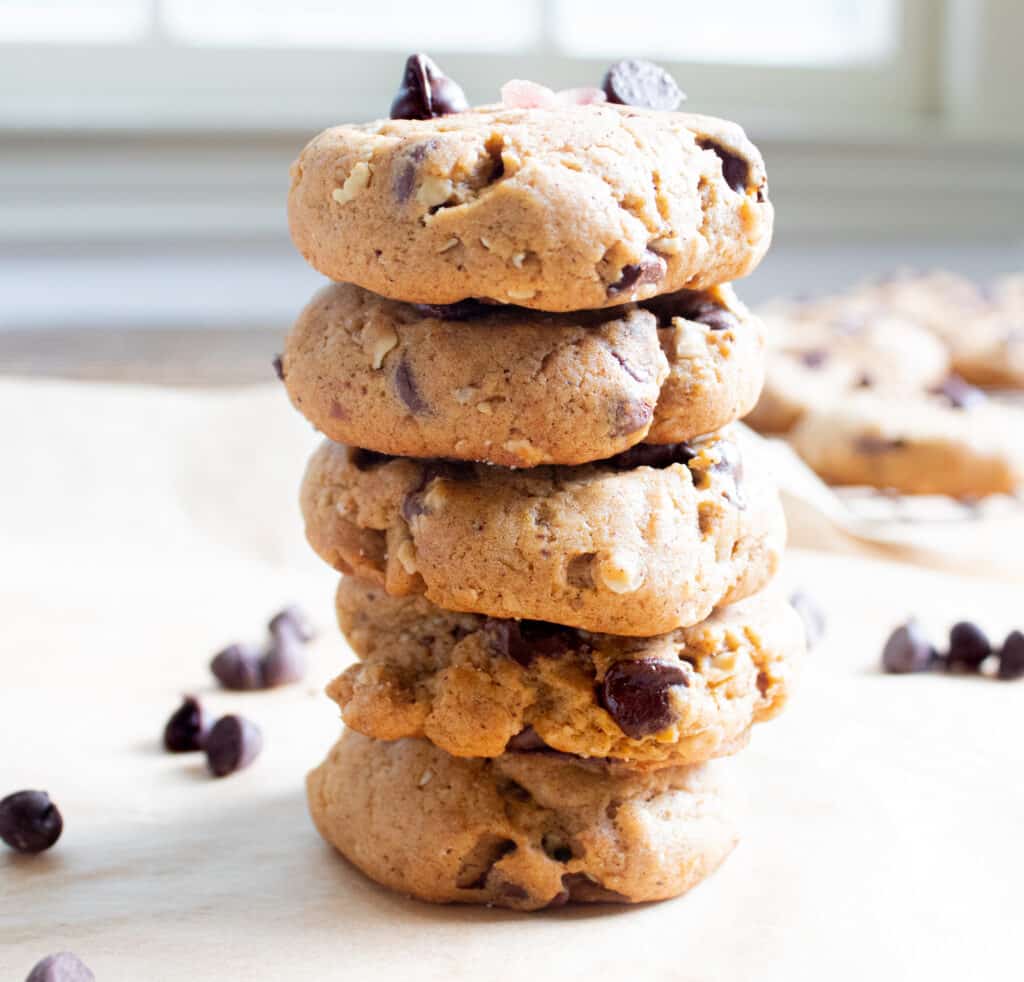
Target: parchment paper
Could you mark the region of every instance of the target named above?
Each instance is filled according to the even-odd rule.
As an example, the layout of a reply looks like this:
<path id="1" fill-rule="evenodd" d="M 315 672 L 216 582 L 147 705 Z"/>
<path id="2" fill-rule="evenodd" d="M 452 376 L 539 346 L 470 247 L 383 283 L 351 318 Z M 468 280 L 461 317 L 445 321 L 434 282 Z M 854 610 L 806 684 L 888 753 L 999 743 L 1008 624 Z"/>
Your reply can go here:
<path id="1" fill-rule="evenodd" d="M 47 788 L 65 815 L 65 836 L 51 852 L 34 858 L 0 854 L 0 978 L 18 980 L 48 951 L 73 948 L 104 982 L 111 980 L 325 979 L 556 979 L 787 980 L 1020 978 L 1024 868 L 1024 684 L 935 676 L 892 678 L 876 672 L 880 644 L 892 624 L 914 611 L 937 633 L 959 616 L 974 616 L 997 633 L 1024 619 L 1020 584 L 922 569 L 861 555 L 792 552 L 785 576 L 815 593 L 829 614 L 829 637 L 810 659 L 789 712 L 758 730 L 750 748 L 730 763 L 750 802 L 743 843 L 719 873 L 686 897 L 661 905 L 568 909 L 540 915 L 425 905 L 387 893 L 362 878 L 318 839 L 306 816 L 301 780 L 338 734 L 337 712 L 319 689 L 351 657 L 332 625 L 333 575 L 312 557 L 302 538 L 295 499 L 303 462 L 316 438 L 276 388 L 205 393 L 32 382 L 0 382 L 4 467 L 1 496 L 0 790 Z M 266 694 L 208 692 L 207 658 L 226 641 L 260 635 L 266 616 L 288 600 L 305 604 L 323 628 L 308 683 Z M 166 756 L 157 745 L 162 725 L 183 691 L 200 692 L 213 711 L 242 711 L 263 727 L 266 749 L 251 769 L 218 782 L 206 776 L 200 756 Z"/>

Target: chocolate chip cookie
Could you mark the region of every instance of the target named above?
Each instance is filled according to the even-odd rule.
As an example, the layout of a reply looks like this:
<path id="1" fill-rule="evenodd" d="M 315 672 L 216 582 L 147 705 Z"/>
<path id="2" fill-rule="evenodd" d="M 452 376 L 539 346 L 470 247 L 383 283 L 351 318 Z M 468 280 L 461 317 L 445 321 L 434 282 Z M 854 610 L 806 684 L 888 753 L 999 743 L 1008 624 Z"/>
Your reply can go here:
<path id="1" fill-rule="evenodd" d="M 646 766 L 693 763 L 733 752 L 745 743 L 751 724 L 775 717 L 786 703 L 805 645 L 802 621 L 780 592 L 772 589 L 714 612 L 705 622 L 667 634 L 643 639 L 589 633 L 546 622 L 503 620 L 441 610 L 421 596 L 391 597 L 380 587 L 354 577 L 344 577 L 337 592 L 338 624 L 361 660 L 349 668 L 327 688 L 349 726 L 375 738 L 424 737 L 455 756 L 497 756 L 509 749 L 555 750 L 589 758 L 615 758 Z"/>
<path id="2" fill-rule="evenodd" d="M 579 902 L 635 903 L 669 898 L 685 892 L 712 873 L 732 850 L 737 840 L 729 797 L 717 773 L 721 763 L 664 768 L 647 774 L 600 764 L 582 765 L 567 757 L 513 752 L 493 759 L 453 758 L 424 740 L 377 741 L 349 730 L 306 780 L 310 811 L 320 834 L 362 871 L 387 888 L 431 902 L 487 904 L 527 911 Z"/>
<path id="3" fill-rule="evenodd" d="M 763 374 L 762 327 L 727 287 L 679 293 L 601 311 L 554 314 L 470 302 L 443 309 L 392 302 L 353 285 L 335 284 L 322 290 L 304 310 L 288 339 L 282 363 L 285 384 L 295 405 L 327 437 L 389 454 L 479 460 L 510 467 L 582 463 L 609 457 L 639 442 L 675 443 L 715 430 L 747 413 L 757 400 Z"/>
<path id="4" fill-rule="evenodd" d="M 774 574 L 784 545 L 785 527 L 778 495 L 754 435 L 735 424 L 692 444 L 640 445 L 602 462 L 570 468 L 544 467 L 518 472 L 486 465 L 387 457 L 325 441 L 309 462 L 301 494 L 307 537 L 319 555 L 341 571 L 362 576 L 397 596 L 420 593 L 445 609 L 551 621 L 598 632 L 638 636 L 661 634 L 705 619 L 715 607 L 757 592 Z"/>
<path id="5" fill-rule="evenodd" d="M 904 399 L 898 403 L 869 394 L 858 395 L 807 413 L 788 437 L 797 452 L 825 480 L 834 484 L 890 488 L 910 494 L 941 494 L 963 498 L 1014 492 L 1024 480 L 1024 411 L 956 393 L 959 386 L 951 389 L 950 396 L 936 395 Z"/>
<path id="6" fill-rule="evenodd" d="M 602 103 L 544 108 L 483 107 L 429 119 L 397 119 L 329 128 L 308 143 L 293 166 L 288 216 L 294 243 L 308 262 L 333 280 L 353 283 L 392 299 L 429 304 L 452 304 L 472 297 L 549 311 L 593 310 L 683 289 L 701 289 L 739 278 L 755 268 L 770 243 L 773 217 L 761 155 L 737 125 L 708 117 Z"/>

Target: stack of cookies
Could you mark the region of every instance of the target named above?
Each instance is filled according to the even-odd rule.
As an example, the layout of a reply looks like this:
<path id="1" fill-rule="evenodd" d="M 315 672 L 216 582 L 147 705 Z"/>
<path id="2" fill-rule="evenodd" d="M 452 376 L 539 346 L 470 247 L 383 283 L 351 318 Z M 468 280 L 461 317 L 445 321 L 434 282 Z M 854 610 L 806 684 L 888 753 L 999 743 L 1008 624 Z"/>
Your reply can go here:
<path id="1" fill-rule="evenodd" d="M 308 463 L 301 496 L 308 538 L 318 555 L 344 574 L 336 598 L 339 625 L 359 659 L 328 687 L 349 729 L 308 780 L 309 805 L 320 833 L 375 881 L 428 901 L 494 904 L 528 911 L 573 901 L 647 901 L 681 894 L 715 869 L 737 841 L 713 760 L 743 747 L 753 724 L 779 712 L 804 645 L 802 624 L 772 581 L 785 543 L 784 519 L 753 436 L 735 422 L 757 402 L 763 375 L 763 330 L 727 284 L 755 267 L 769 244 L 772 222 L 761 155 L 735 124 L 673 111 L 681 96 L 671 78 L 648 62 L 619 62 L 598 88 L 556 93 L 526 81 L 506 85 L 501 104 L 474 109 L 429 58 L 410 57 L 390 120 L 331 128 L 313 139 L 293 167 L 289 206 L 292 235 L 304 258 L 335 282 L 311 300 L 288 339 L 279 368 L 293 403 L 328 438 Z"/>

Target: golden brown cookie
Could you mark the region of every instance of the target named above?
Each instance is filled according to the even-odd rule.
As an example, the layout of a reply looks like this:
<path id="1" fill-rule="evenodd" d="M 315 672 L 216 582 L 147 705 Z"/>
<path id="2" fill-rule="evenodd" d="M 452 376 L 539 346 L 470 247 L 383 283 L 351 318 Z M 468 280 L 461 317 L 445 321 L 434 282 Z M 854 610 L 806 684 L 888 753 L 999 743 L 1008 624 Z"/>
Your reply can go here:
<path id="1" fill-rule="evenodd" d="M 730 853 L 737 840 L 731 803 L 717 776 L 721 763 L 665 768 L 645 774 L 598 764 L 583 765 L 561 756 L 514 753 L 491 759 L 453 758 L 425 740 L 377 741 L 349 730 L 306 780 L 310 812 L 321 835 L 365 874 L 390 889 L 430 902 L 485 904 L 529 911 L 576 902 L 633 903 L 664 899 L 684 893 L 712 873 Z"/>
<path id="2" fill-rule="evenodd" d="M 641 441 L 673 444 L 727 425 L 750 410 L 757 399 L 763 375 L 762 327 L 727 287 L 669 295 L 643 304 L 561 315 L 471 303 L 449 308 L 418 307 L 385 299 L 353 285 L 336 284 L 323 289 L 304 310 L 287 341 L 283 358 L 284 381 L 294 404 L 328 438 L 389 454 L 478 460 L 511 467 L 582 463 L 609 457 Z"/>
<path id="3" fill-rule="evenodd" d="M 351 282 L 395 300 L 443 305 L 475 297 L 547 311 L 595 310 L 686 288 L 699 289 L 734 280 L 753 270 L 770 244 L 773 217 L 762 158 L 738 125 L 707 117 L 606 104 L 523 109 L 490 106 L 425 120 L 396 119 L 330 128 L 311 140 L 293 166 L 288 208 L 292 238 L 305 259 L 332 280 Z"/>
<path id="4" fill-rule="evenodd" d="M 736 751 L 745 743 L 751 725 L 777 716 L 786 703 L 806 644 L 802 622 L 780 591 L 772 589 L 718 610 L 699 624 L 664 635 L 643 639 L 589 633 L 546 622 L 505 620 L 443 610 L 420 596 L 390 597 L 383 588 L 352 577 L 344 577 L 337 592 L 338 623 L 361 661 L 350 667 L 327 688 L 349 726 L 374 738 L 424 737 L 455 756 L 497 756 L 509 749 L 551 749 L 588 758 L 615 758 L 646 767 L 697 762 Z"/>
<path id="5" fill-rule="evenodd" d="M 398 596 L 420 593 L 446 609 L 506 617 L 546 620 L 604 633 L 651 637 L 705 619 L 713 608 L 757 592 L 774 574 L 784 545 L 785 527 L 779 498 L 753 434 L 736 424 L 691 445 L 639 446 L 607 461 L 573 468 L 543 467 L 519 472 L 487 465 L 389 458 L 326 441 L 309 461 L 301 496 L 308 539 L 319 555 L 339 570 L 364 577 Z"/>

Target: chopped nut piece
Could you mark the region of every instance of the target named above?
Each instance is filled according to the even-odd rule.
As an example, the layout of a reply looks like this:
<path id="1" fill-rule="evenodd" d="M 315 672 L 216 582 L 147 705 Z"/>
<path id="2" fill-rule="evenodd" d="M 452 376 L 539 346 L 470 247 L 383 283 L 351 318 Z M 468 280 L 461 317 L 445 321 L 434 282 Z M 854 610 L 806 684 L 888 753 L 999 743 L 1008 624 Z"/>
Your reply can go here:
<path id="1" fill-rule="evenodd" d="M 334 189 L 332 193 L 333 200 L 340 204 L 344 204 L 353 199 L 357 194 L 369 185 L 372 174 L 372 168 L 366 161 L 356 163 L 342 187 Z"/>

